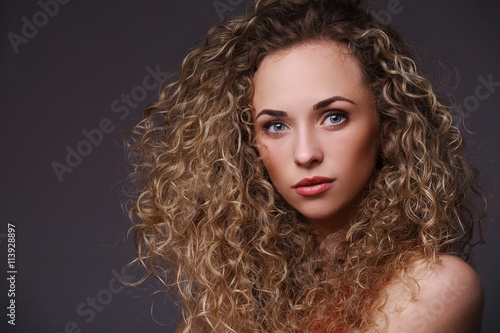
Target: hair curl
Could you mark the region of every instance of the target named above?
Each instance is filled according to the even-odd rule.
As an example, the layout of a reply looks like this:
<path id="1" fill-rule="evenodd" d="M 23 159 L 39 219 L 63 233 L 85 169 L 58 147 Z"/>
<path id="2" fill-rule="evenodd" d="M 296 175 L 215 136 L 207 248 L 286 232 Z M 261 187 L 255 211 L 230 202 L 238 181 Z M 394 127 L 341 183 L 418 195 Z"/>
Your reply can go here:
<path id="1" fill-rule="evenodd" d="M 373 324 L 370 315 L 383 286 L 391 276 L 403 276 L 418 260 L 435 261 L 439 253 L 465 253 L 473 231 L 469 194 L 477 194 L 473 171 L 464 157 L 464 141 L 445 103 L 437 97 L 429 81 L 419 70 L 400 35 L 391 27 L 376 21 L 359 1 L 283 0 L 262 0 L 256 2 L 254 11 L 244 17 L 234 18 L 211 29 L 203 45 L 190 52 L 183 62 L 179 79 L 165 86 L 158 101 L 144 109 L 144 120 L 131 131 L 128 142 L 130 169 L 129 179 L 132 186 L 130 211 L 138 257 L 133 263 L 139 263 L 147 269 L 147 275 L 155 277 L 176 288 L 182 300 L 186 332 L 193 328 L 218 332 L 311 332 L 364 331 Z M 314 41 L 332 41 L 346 46 L 361 68 L 367 86 L 374 96 L 380 120 L 380 151 L 376 171 L 368 186 L 369 190 L 348 230 L 328 244 L 329 261 L 323 260 L 313 241 L 313 231 L 273 188 L 256 148 L 251 118 L 253 87 L 252 78 L 263 58 L 276 51 Z"/>

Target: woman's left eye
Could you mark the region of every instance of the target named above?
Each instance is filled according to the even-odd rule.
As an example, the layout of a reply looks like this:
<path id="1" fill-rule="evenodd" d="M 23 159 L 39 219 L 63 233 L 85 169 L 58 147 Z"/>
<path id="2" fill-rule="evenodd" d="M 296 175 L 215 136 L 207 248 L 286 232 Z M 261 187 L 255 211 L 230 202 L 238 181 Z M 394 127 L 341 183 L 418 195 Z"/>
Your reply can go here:
<path id="1" fill-rule="evenodd" d="M 324 124 L 327 125 L 331 125 L 336 126 L 334 125 L 339 125 L 348 119 L 347 118 L 345 115 L 337 113 L 331 113 L 325 117 Z"/>

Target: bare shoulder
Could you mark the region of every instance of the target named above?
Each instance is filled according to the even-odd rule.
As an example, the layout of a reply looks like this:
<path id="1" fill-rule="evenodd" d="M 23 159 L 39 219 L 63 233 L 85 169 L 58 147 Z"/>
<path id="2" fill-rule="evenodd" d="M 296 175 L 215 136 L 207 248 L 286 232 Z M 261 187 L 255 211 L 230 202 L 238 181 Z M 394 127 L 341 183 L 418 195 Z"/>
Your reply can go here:
<path id="1" fill-rule="evenodd" d="M 375 319 L 381 331 L 391 333 L 399 332 L 456 333 L 471 333 L 480 332 L 483 308 L 484 297 L 482 284 L 476 272 L 466 263 L 459 258 L 449 255 L 440 255 L 440 260 L 434 265 L 422 264 L 410 273 L 419 285 L 413 293 L 400 281 L 395 281 L 387 285 L 385 289 L 387 300 L 375 313 Z"/>

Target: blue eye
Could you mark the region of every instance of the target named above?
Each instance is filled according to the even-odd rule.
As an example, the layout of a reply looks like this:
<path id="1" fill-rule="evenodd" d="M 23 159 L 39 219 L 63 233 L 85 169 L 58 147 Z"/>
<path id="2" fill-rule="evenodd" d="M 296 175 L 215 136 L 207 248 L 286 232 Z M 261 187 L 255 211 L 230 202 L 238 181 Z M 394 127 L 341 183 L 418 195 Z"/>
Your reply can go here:
<path id="1" fill-rule="evenodd" d="M 328 115 L 327 115 L 325 119 L 325 125 L 331 125 L 336 126 L 334 125 L 339 125 L 345 121 L 346 121 L 347 117 L 341 114 L 337 113 L 333 113 Z"/>
<path id="2" fill-rule="evenodd" d="M 287 128 L 285 124 L 281 122 L 269 122 L 264 126 L 264 130 L 267 132 L 273 133 L 277 133 L 285 131 Z"/>

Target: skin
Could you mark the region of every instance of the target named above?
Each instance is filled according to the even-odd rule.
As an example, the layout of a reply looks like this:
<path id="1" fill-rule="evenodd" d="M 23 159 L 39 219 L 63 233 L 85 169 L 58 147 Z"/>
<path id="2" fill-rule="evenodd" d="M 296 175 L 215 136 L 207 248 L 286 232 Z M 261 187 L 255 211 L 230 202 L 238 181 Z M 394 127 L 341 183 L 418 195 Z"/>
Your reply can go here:
<path id="1" fill-rule="evenodd" d="M 263 60 L 254 77 L 255 93 L 253 100 L 255 133 L 260 153 L 273 184 L 283 197 L 325 236 L 347 226 L 355 206 L 374 170 L 377 151 L 378 118 L 372 97 L 364 84 L 358 64 L 341 45 L 331 42 L 315 42 L 297 46 L 269 55 Z M 480 332 L 484 298 L 481 282 L 476 272 L 459 258 L 448 255 L 440 255 L 440 260 L 436 264 L 420 263 L 408 275 L 419 284 L 415 298 L 401 280 L 394 279 L 387 284 L 380 296 L 380 301 L 373 314 L 376 325 L 371 332 L 404 333 L 465 333 Z M 335 179 L 332 184 L 325 192 L 307 197 L 298 193 L 292 186 L 305 177 L 320 176 Z M 319 103 L 333 96 L 338 96 L 332 103 Z"/>
<path id="2" fill-rule="evenodd" d="M 324 236 L 347 227 L 355 207 L 373 173 L 378 149 L 378 118 L 371 93 L 366 89 L 357 61 L 341 46 L 332 42 L 315 42 L 301 45 L 269 55 L 262 61 L 254 77 L 255 94 L 253 100 L 255 133 L 260 153 L 273 184 L 287 202 L 296 209 Z M 407 274 L 419 284 L 414 296 L 402 281 L 394 278 L 382 290 L 379 301 L 373 311 L 374 326 L 369 333 L 471 333 L 480 332 L 484 298 L 482 284 L 476 272 L 459 258 L 448 255 L 440 255 L 436 264 L 421 263 Z M 313 176 L 322 176 L 333 180 L 326 191 L 315 195 L 304 195 L 297 192 L 294 186 L 299 180 Z M 185 327 L 185 322 L 181 318 L 174 332 L 181 333 Z M 195 333 L 202 331 L 195 327 L 189 331 Z"/>
<path id="3" fill-rule="evenodd" d="M 417 296 L 413 297 L 410 291 L 406 289 L 401 281 L 394 280 L 389 283 L 383 291 L 378 305 L 374 312 L 375 327 L 367 332 L 372 333 L 474 333 L 481 332 L 481 326 L 484 301 L 484 294 L 482 284 L 476 272 L 467 264 L 460 259 L 450 255 L 441 255 L 437 264 L 433 265 L 424 264 L 417 266 L 410 276 L 418 281 L 419 291 Z M 181 317 L 173 333 L 181 333 L 185 327 L 185 323 Z M 201 329 L 194 328 L 189 332 L 196 333 L 201 333 Z"/>
<path id="4" fill-rule="evenodd" d="M 321 42 L 301 45 L 269 55 L 262 61 L 254 77 L 253 117 L 258 148 L 273 184 L 286 201 L 296 209 L 324 236 L 346 227 L 364 188 L 373 173 L 378 149 L 378 117 L 372 97 L 365 85 L 357 61 L 341 46 L 335 43 Z M 316 195 L 299 194 L 293 186 L 303 179 L 319 176 L 333 180 L 326 191 Z"/>
<path id="5" fill-rule="evenodd" d="M 481 327 L 484 299 L 483 287 L 478 275 L 471 267 L 459 258 L 449 255 L 440 255 L 440 259 L 435 265 L 423 264 L 417 266 L 409 275 L 418 281 L 419 291 L 417 296 L 413 297 L 410 291 L 405 289 L 401 281 L 393 280 L 387 285 L 380 299 L 379 309 L 374 311 L 374 316 L 377 326 L 371 333 L 379 332 L 394 333 L 404 332 L 413 333 L 476 333 L 481 331 Z M 384 295 L 388 295 L 385 301 Z"/>

